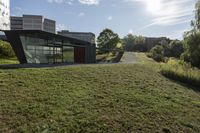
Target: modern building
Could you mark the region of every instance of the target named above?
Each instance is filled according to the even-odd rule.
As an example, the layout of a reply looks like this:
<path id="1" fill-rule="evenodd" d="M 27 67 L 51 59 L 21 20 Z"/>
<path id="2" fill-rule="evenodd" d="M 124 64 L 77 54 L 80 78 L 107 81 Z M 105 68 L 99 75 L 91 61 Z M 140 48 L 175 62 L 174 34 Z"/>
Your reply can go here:
<path id="1" fill-rule="evenodd" d="M 44 24 L 43 16 L 31 15 L 23 15 L 22 20 L 23 18 L 23 30 L 43 30 L 43 22 Z"/>
<path id="2" fill-rule="evenodd" d="M 68 37 L 69 37 L 82 40 L 88 42 L 93 43 L 94 45 L 95 41 L 95 34 L 94 34 L 90 32 L 71 32 L 67 30 L 61 30 L 63 31 L 59 31 L 58 34 L 61 35 Z"/>
<path id="3" fill-rule="evenodd" d="M 56 21 L 44 18 L 42 17 L 44 16 L 36 15 L 23 15 L 22 17 L 18 17 L 12 16 L 10 17 L 11 23 L 11 30 L 40 30 L 52 33 L 56 33 Z"/>
<path id="4" fill-rule="evenodd" d="M 5 31 L 4 31 L 6 36 L 10 43 L 17 57 L 21 64 L 28 63 L 40 64 L 45 63 L 77 63 L 96 63 L 96 48 L 95 44 L 78 39 L 76 39 L 52 33 L 39 30 L 7 30 Z"/>
<path id="5" fill-rule="evenodd" d="M 23 28 L 23 21 L 22 17 L 14 17 L 14 16 L 10 18 L 11 26 L 11 30 L 22 30 Z"/>
<path id="6" fill-rule="evenodd" d="M 48 19 L 45 18 L 44 21 L 43 26 L 43 30 L 47 32 L 56 33 L 56 21 Z"/>
<path id="7" fill-rule="evenodd" d="M 91 32 L 87 39 L 82 38 L 82 34 L 77 34 L 78 35 L 73 34 L 73 36 L 62 35 L 56 34 L 56 23 L 54 20 L 46 19 L 39 15 L 24 15 L 21 17 L 10 17 L 9 4 L 9 0 L 0 0 L 0 31 L 4 31 L 6 38 L 10 43 L 18 59 L 21 64 L 30 63 L 36 64 L 49 63 L 47 64 L 56 63 L 96 63 L 96 46 L 92 40 L 96 37 Z M 10 24 L 12 29 L 10 31 Z M 11 19 L 11 23 L 10 22 Z"/>
<path id="8" fill-rule="evenodd" d="M 0 30 L 10 30 L 10 1 L 8 0 L 0 0 Z"/>

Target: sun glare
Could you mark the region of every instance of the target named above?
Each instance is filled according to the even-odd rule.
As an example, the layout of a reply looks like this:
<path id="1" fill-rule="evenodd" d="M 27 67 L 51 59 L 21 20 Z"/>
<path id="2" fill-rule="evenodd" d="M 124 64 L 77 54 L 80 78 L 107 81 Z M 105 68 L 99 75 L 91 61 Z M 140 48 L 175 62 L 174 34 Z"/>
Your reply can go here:
<path id="1" fill-rule="evenodd" d="M 146 5 L 147 3 L 147 8 L 150 13 L 155 14 L 153 15 L 159 14 L 159 11 L 161 11 L 162 5 L 162 4 L 161 0 L 147 0 Z"/>

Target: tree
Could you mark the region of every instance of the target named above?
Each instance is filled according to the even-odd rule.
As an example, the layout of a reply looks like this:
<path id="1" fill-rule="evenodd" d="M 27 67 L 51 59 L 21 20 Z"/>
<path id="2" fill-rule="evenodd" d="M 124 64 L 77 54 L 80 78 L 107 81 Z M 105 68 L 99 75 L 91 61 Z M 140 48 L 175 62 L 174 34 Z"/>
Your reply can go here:
<path id="1" fill-rule="evenodd" d="M 183 58 L 186 62 L 187 61 L 191 62 L 192 65 L 200 68 L 200 0 L 198 0 L 196 4 L 195 20 L 193 22 L 192 20 L 191 26 L 194 28 L 190 31 L 185 33 L 184 38 L 184 53 L 182 55 L 182 60 Z"/>
<path id="2" fill-rule="evenodd" d="M 183 55 L 182 54 L 182 58 L 186 61 L 192 62 L 191 63 L 192 65 L 200 68 L 200 32 L 194 32 L 194 33 L 187 35 L 184 37 L 184 44 L 185 42 L 184 47 L 185 51 Z"/>
<path id="3" fill-rule="evenodd" d="M 191 25 L 194 29 L 199 30 L 200 30 L 200 0 L 198 0 L 195 6 L 196 10 L 195 15 L 195 21 L 192 21 Z"/>
<path id="4" fill-rule="evenodd" d="M 170 49 L 170 53 L 171 53 L 170 57 L 173 57 L 180 58 L 180 57 L 184 50 L 183 47 L 183 43 L 182 42 L 178 40 L 176 40 L 172 41 L 169 45 Z"/>
<path id="5" fill-rule="evenodd" d="M 133 49 L 135 50 L 133 51 L 143 52 L 147 52 L 147 48 L 148 50 L 147 46 L 145 42 L 145 38 L 142 36 L 137 36 L 135 40 L 135 45 Z"/>
<path id="6" fill-rule="evenodd" d="M 108 52 L 110 50 L 111 50 L 115 49 L 117 45 L 120 41 L 120 39 L 117 33 L 115 33 L 110 29 L 104 29 L 100 34 L 97 39 L 97 44 L 100 49 L 104 50 L 104 49 Z"/>
<path id="7" fill-rule="evenodd" d="M 154 60 L 159 62 L 163 60 L 164 56 L 164 50 L 163 46 L 159 45 L 157 45 L 151 49 L 149 55 L 150 57 L 154 59 Z"/>
<path id="8" fill-rule="evenodd" d="M 131 35 L 133 34 L 129 34 L 123 38 L 122 41 L 124 48 L 126 51 L 134 51 L 134 47 L 136 38 L 136 36 Z"/>

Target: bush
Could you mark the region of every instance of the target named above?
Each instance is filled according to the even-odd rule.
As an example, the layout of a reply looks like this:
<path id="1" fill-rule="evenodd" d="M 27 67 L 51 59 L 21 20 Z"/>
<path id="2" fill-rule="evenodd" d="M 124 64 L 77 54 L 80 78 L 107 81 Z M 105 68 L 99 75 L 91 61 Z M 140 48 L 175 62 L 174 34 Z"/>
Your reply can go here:
<path id="1" fill-rule="evenodd" d="M 2 41 L 0 41 L 0 56 L 7 57 L 14 57 L 15 55 L 15 54 L 10 44 L 6 42 Z"/>
<path id="2" fill-rule="evenodd" d="M 169 61 L 167 63 L 162 65 L 161 68 L 161 73 L 165 76 L 174 80 L 176 80 L 190 85 L 197 86 L 197 87 L 200 86 L 200 70 L 191 66 L 191 65 L 186 63 L 183 61 L 178 61 L 174 59 L 169 59 Z"/>
<path id="3" fill-rule="evenodd" d="M 147 56 L 152 58 L 156 61 L 160 62 L 163 61 L 164 57 L 164 50 L 163 46 L 159 45 L 157 45 L 151 49 L 149 54 Z"/>
<path id="4" fill-rule="evenodd" d="M 185 35 L 184 40 L 184 44 L 185 42 L 184 47 L 185 51 L 182 57 L 185 61 L 187 61 L 191 62 L 192 65 L 200 68 L 200 32 L 196 31 L 194 32 L 192 32 Z"/>
<path id="5" fill-rule="evenodd" d="M 190 62 L 190 57 L 188 52 L 184 52 L 184 54 L 183 52 L 180 59 L 186 62 Z"/>
<path id="6" fill-rule="evenodd" d="M 180 57 L 183 52 L 184 52 L 183 45 L 181 41 L 175 40 L 176 41 L 172 41 L 169 45 L 170 45 L 171 57 L 181 58 Z"/>

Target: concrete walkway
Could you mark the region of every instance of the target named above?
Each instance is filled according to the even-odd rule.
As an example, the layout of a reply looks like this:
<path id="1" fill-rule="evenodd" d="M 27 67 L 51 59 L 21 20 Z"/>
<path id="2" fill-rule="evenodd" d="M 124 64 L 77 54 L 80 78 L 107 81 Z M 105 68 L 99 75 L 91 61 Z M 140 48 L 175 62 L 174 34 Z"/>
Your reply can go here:
<path id="1" fill-rule="evenodd" d="M 132 52 L 125 52 L 122 58 L 120 63 L 129 64 L 133 64 L 137 63 L 137 59 L 136 55 Z"/>

